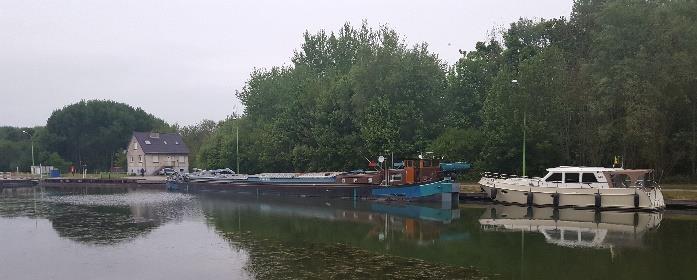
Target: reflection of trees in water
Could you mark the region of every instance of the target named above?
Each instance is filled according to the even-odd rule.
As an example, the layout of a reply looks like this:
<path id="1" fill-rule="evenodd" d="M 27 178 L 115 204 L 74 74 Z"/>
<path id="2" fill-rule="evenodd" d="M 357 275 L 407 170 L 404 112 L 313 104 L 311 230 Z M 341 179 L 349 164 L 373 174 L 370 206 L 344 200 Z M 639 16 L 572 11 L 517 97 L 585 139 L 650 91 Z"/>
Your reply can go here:
<path id="1" fill-rule="evenodd" d="M 168 203 L 119 206 L 77 205 L 61 203 L 49 208 L 46 218 L 50 220 L 54 229 L 63 237 L 79 242 L 105 245 L 126 242 L 147 234 L 156 228 L 172 220 L 180 220 L 189 207 L 186 201 L 177 201 Z"/>
<path id="2" fill-rule="evenodd" d="M 8 193 L 2 192 L 0 208 L 0 216 L 11 217 L 27 217 L 48 219 L 59 236 L 79 242 L 100 245 L 110 245 L 129 241 L 149 233 L 156 228 L 174 219 L 181 219 L 185 212 L 190 210 L 191 206 L 189 200 L 171 200 L 160 203 L 139 203 L 131 204 L 121 202 L 114 204 L 99 205 L 106 202 L 99 200 L 106 197 L 124 195 L 128 195 L 129 191 L 125 189 L 98 190 L 96 193 L 105 195 L 81 196 L 86 192 L 67 191 L 59 194 L 70 194 L 69 196 L 52 196 L 45 192 L 35 191 L 30 188 Z M 139 193 L 135 193 L 133 200 L 137 202 Z M 95 192 L 89 192 L 86 194 L 95 194 Z M 53 191 L 53 195 L 59 193 Z M 66 200 L 61 198 L 71 198 Z"/>
<path id="3" fill-rule="evenodd" d="M 335 244 L 309 243 L 296 244 L 269 239 L 261 239 L 251 233 L 227 232 L 222 235 L 233 244 L 244 249 L 248 254 L 249 259 L 244 268 L 258 279 L 477 279 L 484 278 L 480 272 L 473 268 L 431 263 L 421 260 L 376 253 L 339 243 Z"/>
<path id="4" fill-rule="evenodd" d="M 384 278 L 399 279 L 476 278 L 481 275 L 475 269 L 415 258 L 405 253 L 418 247 L 428 246 L 433 243 L 425 244 L 418 239 L 438 238 L 436 233 L 445 225 L 435 222 L 423 221 L 370 212 L 364 207 L 358 206 L 359 210 L 343 209 L 334 202 L 329 206 L 321 207 L 322 203 L 312 205 L 312 199 L 301 205 L 279 201 L 248 202 L 210 198 L 201 201 L 205 215 L 220 234 L 235 246 L 245 250 L 250 258 L 245 268 L 259 279 L 361 279 Z M 424 229 L 422 236 L 413 234 L 415 229 Z"/>
<path id="5" fill-rule="evenodd" d="M 49 208 L 46 218 L 52 222 L 52 226 L 61 237 L 84 243 L 99 244 L 114 244 L 127 241 L 149 233 L 167 220 L 167 217 L 134 217 L 131 208 L 126 206 L 88 206 L 80 205 L 60 204 Z"/>
<path id="6" fill-rule="evenodd" d="M 211 224 L 232 244 L 247 251 L 249 256 L 248 270 L 262 278 L 380 278 L 394 267 L 413 273 L 411 269 L 423 260 L 428 271 L 441 269 L 445 271 L 472 266 L 486 274 L 500 274 L 502 279 L 555 279 L 562 275 L 569 279 L 660 279 L 672 274 L 677 279 L 692 279 L 697 250 L 697 239 L 693 238 L 697 228 L 697 220 L 692 215 L 690 220 L 662 220 L 659 228 L 635 236 L 633 230 L 627 234 L 608 236 L 612 244 L 623 244 L 607 250 L 552 245 L 542 234 L 522 231 L 491 231 L 483 229 L 479 219 L 491 217 L 491 209 L 473 208 L 461 209 L 460 219 L 446 225 L 439 224 L 439 239 L 421 243 L 402 232 L 389 232 L 384 241 L 368 233 L 376 227 L 383 232 L 385 221 L 380 213 L 373 215 L 374 223 L 363 222 L 370 211 L 358 206 L 355 220 L 340 219 L 339 215 L 328 215 L 332 210 L 340 214 L 343 208 L 333 205 L 313 215 L 299 216 L 286 211 L 267 211 L 272 207 L 278 210 L 289 206 L 265 201 L 241 202 L 218 199 L 202 199 L 203 209 Z M 558 216 L 541 208 L 533 211 L 534 216 L 568 218 L 564 210 Z M 603 223 L 618 223 L 612 211 L 599 217 Z M 495 217 L 503 220 L 504 211 L 499 211 Z M 634 214 L 627 222 L 634 228 Z M 637 225 L 645 222 L 640 213 Z M 594 222 L 595 216 L 592 212 L 587 218 Z M 378 266 L 381 262 L 390 267 L 384 269 Z M 506 213 L 508 218 L 514 218 L 513 213 Z M 444 279 L 461 277 L 447 275 Z M 585 220 L 575 216 L 574 221 Z M 641 240 L 642 246 L 633 246 Z M 522 211 L 521 218 L 528 214 Z M 346 272 L 349 267 L 355 270 Z M 621 243 L 615 237 L 623 239 Z"/>

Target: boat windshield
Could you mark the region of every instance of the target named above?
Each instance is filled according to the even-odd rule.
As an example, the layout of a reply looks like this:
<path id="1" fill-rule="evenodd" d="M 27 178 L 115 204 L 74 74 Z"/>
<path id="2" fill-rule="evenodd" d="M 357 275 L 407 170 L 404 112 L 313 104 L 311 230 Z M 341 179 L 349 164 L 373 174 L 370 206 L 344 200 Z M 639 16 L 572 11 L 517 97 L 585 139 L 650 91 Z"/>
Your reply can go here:
<path id="1" fill-rule="evenodd" d="M 606 177 L 610 179 L 609 181 L 611 188 L 618 188 L 641 187 L 656 187 L 657 185 L 653 179 L 653 174 L 652 170 L 625 170 L 619 171 L 606 172 Z"/>

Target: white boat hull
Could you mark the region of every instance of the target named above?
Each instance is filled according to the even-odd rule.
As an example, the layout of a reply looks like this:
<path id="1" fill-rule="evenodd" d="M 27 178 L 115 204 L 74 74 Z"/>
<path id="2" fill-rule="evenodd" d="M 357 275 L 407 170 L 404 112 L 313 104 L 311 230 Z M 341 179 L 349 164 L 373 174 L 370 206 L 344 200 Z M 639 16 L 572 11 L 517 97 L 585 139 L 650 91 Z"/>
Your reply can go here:
<path id="1" fill-rule="evenodd" d="M 484 192 L 493 200 L 497 202 L 534 206 L 548 206 L 582 208 L 619 209 L 635 209 L 655 211 L 665 208 L 664 200 L 660 188 L 581 188 L 539 187 L 532 184 L 521 184 L 508 180 L 489 178 L 483 178 L 479 182 Z"/>

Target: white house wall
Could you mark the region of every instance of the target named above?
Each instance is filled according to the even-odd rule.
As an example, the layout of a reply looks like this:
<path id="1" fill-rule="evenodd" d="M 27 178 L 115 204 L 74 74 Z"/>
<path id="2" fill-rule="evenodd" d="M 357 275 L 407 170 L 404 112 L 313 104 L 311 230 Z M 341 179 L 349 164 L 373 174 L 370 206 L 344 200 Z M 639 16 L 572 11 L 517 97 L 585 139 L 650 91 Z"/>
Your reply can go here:
<path id="1" fill-rule="evenodd" d="M 155 175 L 163 168 L 170 167 L 179 172 L 189 172 L 189 166 L 188 155 L 176 154 L 145 154 L 139 144 L 136 146 L 137 141 L 133 136 L 129 144 L 127 152 L 127 173 L 132 174 L 140 175 L 142 170 L 144 170 L 146 176 Z"/>

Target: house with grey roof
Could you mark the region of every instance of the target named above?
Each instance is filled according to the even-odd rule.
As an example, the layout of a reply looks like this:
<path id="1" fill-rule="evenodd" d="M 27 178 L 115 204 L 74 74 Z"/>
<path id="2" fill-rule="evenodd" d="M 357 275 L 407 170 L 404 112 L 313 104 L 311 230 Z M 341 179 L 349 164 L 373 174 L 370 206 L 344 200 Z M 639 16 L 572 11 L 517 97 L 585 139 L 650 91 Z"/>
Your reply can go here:
<path id="1" fill-rule="evenodd" d="M 179 172 L 189 172 L 189 150 L 179 133 L 134 132 L 127 150 L 127 173 L 140 175 L 142 171 L 146 175 L 156 175 L 164 168 L 172 168 Z"/>

